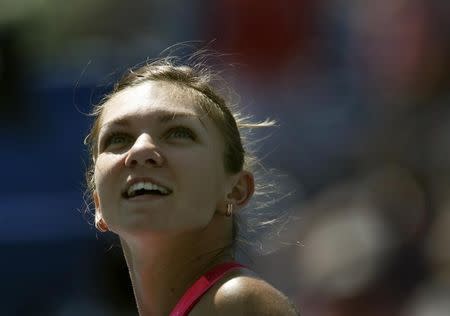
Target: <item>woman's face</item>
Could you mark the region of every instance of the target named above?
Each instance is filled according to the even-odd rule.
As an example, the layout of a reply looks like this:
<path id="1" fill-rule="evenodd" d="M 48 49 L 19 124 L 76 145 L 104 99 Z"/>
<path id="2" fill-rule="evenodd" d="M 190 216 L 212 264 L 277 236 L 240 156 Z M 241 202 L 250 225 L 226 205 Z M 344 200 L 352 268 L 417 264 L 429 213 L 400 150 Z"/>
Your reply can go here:
<path id="1" fill-rule="evenodd" d="M 230 176 L 226 176 L 223 159 L 224 143 L 220 133 L 209 117 L 196 106 L 198 96 L 188 90 L 167 82 L 157 81 L 148 81 L 133 87 L 129 87 L 115 94 L 104 104 L 98 141 L 98 155 L 95 165 L 95 187 L 94 198 L 96 209 L 106 222 L 110 230 L 119 234 L 144 231 L 151 232 L 178 232 L 203 228 L 209 223 L 219 206 L 223 204 L 228 192 Z M 163 186 L 170 193 L 165 195 L 150 193 L 151 183 Z M 139 183 L 145 183 L 144 191 Z"/>

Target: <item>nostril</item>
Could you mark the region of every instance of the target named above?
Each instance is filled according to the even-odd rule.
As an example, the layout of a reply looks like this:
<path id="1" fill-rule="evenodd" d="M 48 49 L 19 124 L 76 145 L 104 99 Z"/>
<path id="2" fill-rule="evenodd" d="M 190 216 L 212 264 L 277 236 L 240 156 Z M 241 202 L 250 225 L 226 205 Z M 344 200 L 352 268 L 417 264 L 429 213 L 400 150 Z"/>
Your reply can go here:
<path id="1" fill-rule="evenodd" d="M 135 146 L 127 153 L 127 157 L 125 159 L 125 165 L 132 167 L 138 165 L 157 166 L 162 165 L 164 160 L 162 155 L 152 147 L 146 146 Z"/>
<path id="2" fill-rule="evenodd" d="M 150 158 L 149 157 L 146 161 L 147 164 L 154 165 L 158 165 L 160 164 L 160 160 L 158 159 Z"/>
<path id="3" fill-rule="evenodd" d="M 137 161 L 133 159 L 134 160 L 130 160 L 126 161 L 126 165 L 133 166 L 135 166 L 137 163 Z"/>

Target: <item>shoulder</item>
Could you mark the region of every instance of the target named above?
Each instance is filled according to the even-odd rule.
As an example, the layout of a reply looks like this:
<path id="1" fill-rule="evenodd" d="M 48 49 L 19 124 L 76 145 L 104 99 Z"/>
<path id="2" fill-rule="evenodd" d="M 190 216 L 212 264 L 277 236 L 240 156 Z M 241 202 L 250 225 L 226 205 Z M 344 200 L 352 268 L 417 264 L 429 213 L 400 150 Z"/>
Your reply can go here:
<path id="1" fill-rule="evenodd" d="M 293 305 L 285 295 L 265 281 L 254 276 L 238 276 L 224 283 L 216 293 L 216 306 L 221 315 L 229 315 L 234 312 L 237 315 L 257 315 L 261 316 L 268 315 L 283 315 L 290 316 L 298 315 Z"/>
<path id="2" fill-rule="evenodd" d="M 211 314 L 218 315 L 232 315 L 236 316 L 243 315 L 249 316 L 254 315 L 262 316 L 269 315 L 274 316 L 278 315 L 283 316 L 297 316 L 299 315 L 295 307 L 284 294 L 265 281 L 259 278 L 253 273 L 242 272 L 241 269 L 239 273 L 234 273 L 221 282 L 211 291 L 206 299 L 207 303 L 207 308 Z"/>

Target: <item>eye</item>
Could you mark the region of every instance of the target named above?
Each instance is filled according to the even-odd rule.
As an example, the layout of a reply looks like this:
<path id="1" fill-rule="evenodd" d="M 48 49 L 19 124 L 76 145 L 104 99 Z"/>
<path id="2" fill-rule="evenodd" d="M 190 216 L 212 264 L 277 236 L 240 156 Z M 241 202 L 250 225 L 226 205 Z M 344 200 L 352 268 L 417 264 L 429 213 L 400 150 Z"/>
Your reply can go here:
<path id="1" fill-rule="evenodd" d="M 178 126 L 173 128 L 168 131 L 167 137 L 182 138 L 189 138 L 193 140 L 197 139 L 196 138 L 195 134 L 188 128 L 182 126 Z"/>
<path id="2" fill-rule="evenodd" d="M 127 144 L 131 142 L 132 142 L 132 137 L 124 133 L 118 133 L 114 132 L 104 137 L 103 147 L 104 149 L 112 146 L 115 147 L 119 147 Z"/>

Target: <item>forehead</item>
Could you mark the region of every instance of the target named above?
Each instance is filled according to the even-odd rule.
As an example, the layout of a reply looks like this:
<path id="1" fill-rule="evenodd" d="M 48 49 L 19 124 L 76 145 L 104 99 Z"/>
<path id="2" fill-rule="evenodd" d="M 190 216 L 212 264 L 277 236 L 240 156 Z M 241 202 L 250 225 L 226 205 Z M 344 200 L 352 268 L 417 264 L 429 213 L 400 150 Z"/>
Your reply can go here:
<path id="1" fill-rule="evenodd" d="M 168 112 L 189 114 L 203 117 L 204 115 L 199 105 L 199 96 L 188 88 L 181 87 L 172 83 L 160 81 L 149 81 L 127 88 L 115 94 L 103 105 L 102 118 L 101 120 L 103 125 L 122 117 L 133 116 L 141 117 L 149 115 L 159 112 Z"/>

